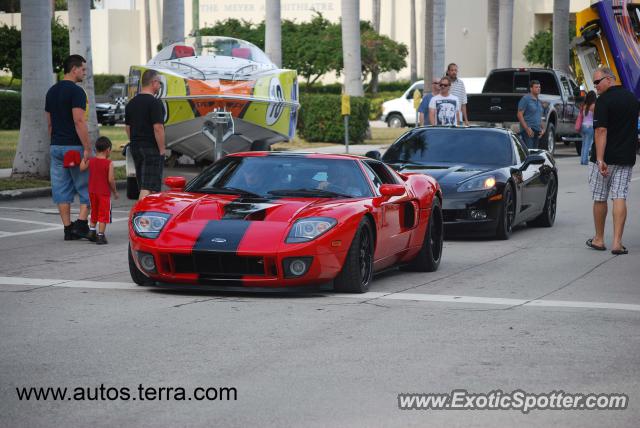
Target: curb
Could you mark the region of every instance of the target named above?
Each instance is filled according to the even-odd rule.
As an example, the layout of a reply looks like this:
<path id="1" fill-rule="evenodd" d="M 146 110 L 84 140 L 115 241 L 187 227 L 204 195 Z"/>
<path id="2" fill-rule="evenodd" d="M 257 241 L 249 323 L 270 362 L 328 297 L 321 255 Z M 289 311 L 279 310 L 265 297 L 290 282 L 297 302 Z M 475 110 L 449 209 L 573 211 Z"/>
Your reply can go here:
<path id="1" fill-rule="evenodd" d="M 47 197 L 51 196 L 51 187 L 39 187 L 41 188 L 17 189 L 0 191 L 0 201 L 8 201 L 22 199 L 34 198 L 43 197 Z M 126 180 L 117 180 L 116 183 L 116 188 L 121 190 L 126 188 Z"/>

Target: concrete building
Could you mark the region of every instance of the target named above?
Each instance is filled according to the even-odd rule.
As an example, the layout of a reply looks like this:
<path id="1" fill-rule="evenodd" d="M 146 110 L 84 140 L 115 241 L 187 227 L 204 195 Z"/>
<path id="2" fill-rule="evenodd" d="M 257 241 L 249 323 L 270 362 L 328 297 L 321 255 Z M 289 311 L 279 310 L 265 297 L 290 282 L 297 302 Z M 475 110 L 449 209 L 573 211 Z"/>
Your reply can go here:
<path id="1" fill-rule="evenodd" d="M 146 46 L 144 0 L 98 0 L 96 9 L 91 11 L 94 73 L 127 74 L 129 66 L 146 62 Z M 446 35 L 445 63 L 454 62 L 459 63 L 461 76 L 485 76 L 486 65 L 487 0 L 447 0 L 445 29 Z M 536 32 L 549 28 L 552 20 L 553 0 L 515 0 L 513 30 L 513 67 L 528 66 L 522 54 L 523 47 Z M 199 0 L 199 17 L 201 28 L 231 17 L 259 23 L 265 16 L 265 0 Z M 409 46 L 410 34 L 410 0 L 381 0 L 381 33 Z M 315 12 L 320 12 L 329 20 L 336 22 L 340 19 L 340 0 L 282 0 L 281 13 L 283 18 L 300 22 L 309 20 Z M 151 51 L 156 53 L 156 46 L 161 42 L 162 20 L 162 0 L 149 0 L 150 7 Z M 418 74 L 422 76 L 424 28 L 422 20 L 424 1 L 416 0 L 418 53 Z M 192 1 L 185 0 L 185 34 L 192 32 Z M 371 20 L 372 0 L 360 0 L 361 20 Z M 20 14 L 0 14 L 0 24 L 20 26 Z M 589 6 L 590 0 L 570 0 L 570 10 L 572 14 Z M 383 80 L 396 79 L 409 79 L 409 67 L 394 75 L 381 76 Z M 57 12 L 56 16 L 67 22 L 67 12 Z M 324 82 L 335 81 L 334 75 L 327 75 Z"/>

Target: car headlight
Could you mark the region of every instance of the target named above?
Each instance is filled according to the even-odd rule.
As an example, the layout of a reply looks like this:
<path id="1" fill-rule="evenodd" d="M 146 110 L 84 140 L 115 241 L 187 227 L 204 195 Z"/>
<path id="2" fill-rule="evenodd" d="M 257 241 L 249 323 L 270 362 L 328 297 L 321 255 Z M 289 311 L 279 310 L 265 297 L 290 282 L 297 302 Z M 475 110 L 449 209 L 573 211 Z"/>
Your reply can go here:
<path id="1" fill-rule="evenodd" d="M 170 217 L 170 214 L 155 212 L 140 212 L 135 214 L 132 221 L 134 230 L 138 236 L 154 239 L 158 237 L 158 236 Z"/>
<path id="2" fill-rule="evenodd" d="M 494 188 L 496 184 L 496 180 L 494 176 L 484 176 L 469 180 L 465 182 L 458 187 L 459 192 L 473 191 L 488 190 Z"/>
<path id="3" fill-rule="evenodd" d="M 314 217 L 312 218 L 305 218 L 296 221 L 292 227 L 287 237 L 286 242 L 289 243 L 297 243 L 310 241 L 320 236 L 325 233 L 336 225 L 337 221 L 333 218 L 321 217 Z"/>

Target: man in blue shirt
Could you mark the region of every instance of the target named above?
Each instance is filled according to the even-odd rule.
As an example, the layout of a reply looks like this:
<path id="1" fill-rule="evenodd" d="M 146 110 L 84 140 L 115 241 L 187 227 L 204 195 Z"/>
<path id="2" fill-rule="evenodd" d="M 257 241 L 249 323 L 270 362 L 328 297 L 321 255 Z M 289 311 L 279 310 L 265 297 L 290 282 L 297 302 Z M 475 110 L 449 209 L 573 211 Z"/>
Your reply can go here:
<path id="1" fill-rule="evenodd" d="M 87 219 L 89 210 L 88 181 L 88 171 L 80 171 L 78 167 L 64 168 L 64 162 L 65 154 L 75 149 L 86 162 L 91 155 L 91 146 L 89 138 L 87 122 L 87 97 L 85 92 L 77 83 L 82 82 L 86 76 L 86 61 L 81 55 L 72 55 L 64 60 L 64 78 L 50 88 L 46 95 L 46 101 L 45 108 L 51 142 L 50 151 L 51 156 L 50 173 L 53 201 L 57 205 L 64 228 L 64 240 L 71 240 L 87 236 L 89 230 Z M 79 198 L 80 209 L 78 220 L 72 224 L 70 217 L 70 206 L 77 194 Z"/>
<path id="2" fill-rule="evenodd" d="M 419 118 L 419 125 L 422 126 L 430 124 L 428 119 L 429 115 L 429 103 L 432 97 L 440 93 L 440 81 L 432 78 L 431 93 L 427 93 L 425 87 L 425 94 L 418 108 Z"/>
<path id="3" fill-rule="evenodd" d="M 518 104 L 518 110 L 517 117 L 520 124 L 521 132 L 521 137 L 529 149 L 538 148 L 538 141 L 542 135 L 542 129 L 543 109 L 541 101 L 539 99 L 539 95 L 541 91 L 541 86 L 539 81 L 535 80 L 530 80 L 530 93 L 522 97 Z"/>

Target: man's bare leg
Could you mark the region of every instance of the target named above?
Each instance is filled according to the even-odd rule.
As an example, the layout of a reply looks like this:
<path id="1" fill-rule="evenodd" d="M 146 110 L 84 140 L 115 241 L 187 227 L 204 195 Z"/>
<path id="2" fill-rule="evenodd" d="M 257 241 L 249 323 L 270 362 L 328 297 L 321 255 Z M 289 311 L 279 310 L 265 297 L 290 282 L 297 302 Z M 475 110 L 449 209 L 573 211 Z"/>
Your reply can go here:
<path id="1" fill-rule="evenodd" d="M 595 229 L 595 235 L 591 242 L 595 245 L 604 247 L 604 234 L 605 224 L 608 208 L 607 201 L 594 201 L 593 206 L 593 213 Z"/>
<path id="2" fill-rule="evenodd" d="M 81 204 L 78 218 L 81 220 L 87 220 L 89 212 L 89 206 L 85 204 Z"/>
<path id="3" fill-rule="evenodd" d="M 613 237 L 612 250 L 621 250 L 623 246 L 622 245 L 622 237 L 627 214 L 626 199 L 613 199 Z"/>
<path id="4" fill-rule="evenodd" d="M 146 189 L 140 189 L 139 195 L 139 199 L 137 200 L 141 200 L 147 196 L 151 193 L 151 191 Z"/>
<path id="5" fill-rule="evenodd" d="M 68 226 L 71 225 L 70 212 L 70 204 L 68 203 L 60 203 L 59 205 L 58 203 L 58 208 L 61 219 L 64 226 Z"/>

